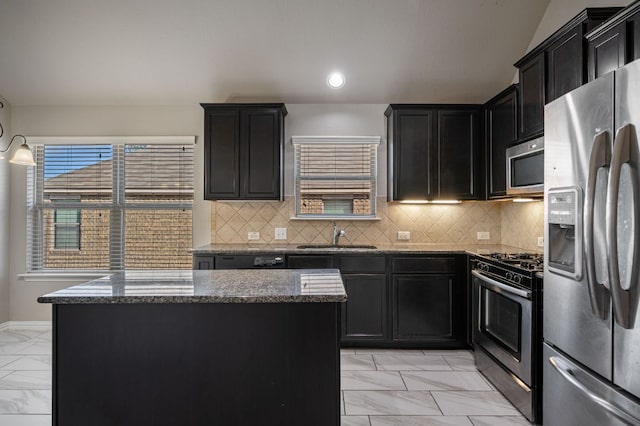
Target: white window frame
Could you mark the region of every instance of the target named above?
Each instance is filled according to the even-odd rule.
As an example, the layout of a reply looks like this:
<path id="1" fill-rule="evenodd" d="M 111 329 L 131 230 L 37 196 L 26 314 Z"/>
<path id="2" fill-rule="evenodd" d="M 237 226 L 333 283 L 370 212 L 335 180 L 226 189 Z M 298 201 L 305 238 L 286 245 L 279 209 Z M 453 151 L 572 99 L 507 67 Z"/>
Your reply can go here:
<path id="1" fill-rule="evenodd" d="M 72 136 L 68 137 L 60 136 L 49 137 L 41 136 L 28 137 L 31 146 L 48 145 L 113 145 L 113 157 L 121 156 L 124 151 L 125 145 L 196 145 L 196 136 Z M 35 265 L 32 250 L 32 236 L 27 233 L 26 273 L 18 276 L 28 281 L 45 281 L 50 277 L 59 277 L 58 279 L 76 278 L 80 279 L 97 277 L 124 269 L 124 256 L 120 256 L 120 260 L 113 260 L 113 254 L 110 255 L 110 270 L 72 269 L 44 269 L 42 264 Z M 36 193 L 36 166 L 28 171 L 27 189 L 28 199 L 28 208 L 37 208 Z M 135 205 L 124 206 L 124 176 L 122 180 L 121 188 L 113 188 L 113 204 L 123 204 L 123 207 L 118 210 L 122 212 L 119 227 L 124 228 L 123 216 L 126 209 L 135 208 Z M 186 209 L 193 210 L 193 204 L 176 204 L 162 205 L 162 209 Z M 26 227 L 42 226 L 41 215 L 32 215 L 28 213 L 28 220 L 36 221 Z M 120 246 L 124 255 L 124 229 L 121 229 L 121 242 Z"/>
<path id="2" fill-rule="evenodd" d="M 377 136 L 294 136 L 290 139 L 294 147 L 294 182 L 293 186 L 295 195 L 294 198 L 295 205 L 294 210 L 294 217 L 291 219 L 310 220 L 378 220 L 377 213 L 377 191 L 378 169 L 378 149 L 381 142 L 381 137 Z M 299 212 L 300 190 L 300 180 L 302 179 L 299 172 L 298 156 L 296 150 L 296 145 L 303 145 L 310 144 L 320 145 L 324 144 L 335 145 L 343 144 L 356 145 L 366 145 L 373 146 L 373 167 L 372 167 L 370 200 L 372 209 L 370 215 L 350 214 L 343 214 L 339 215 L 331 214 L 303 214 Z"/>

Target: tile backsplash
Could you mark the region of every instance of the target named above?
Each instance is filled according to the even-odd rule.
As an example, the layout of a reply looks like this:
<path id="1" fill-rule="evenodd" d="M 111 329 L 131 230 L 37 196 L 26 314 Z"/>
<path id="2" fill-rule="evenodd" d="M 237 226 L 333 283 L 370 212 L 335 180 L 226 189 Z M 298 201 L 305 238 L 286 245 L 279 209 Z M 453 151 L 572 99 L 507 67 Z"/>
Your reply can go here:
<path id="1" fill-rule="evenodd" d="M 378 220 L 371 221 L 355 220 L 337 220 L 339 228 L 345 229 L 346 236 L 341 238 L 344 243 L 357 244 L 398 245 L 431 243 L 450 244 L 507 244 L 529 250 L 540 250 L 536 245 L 538 236 L 542 236 L 543 211 L 541 202 L 518 204 L 507 202 L 468 202 L 456 205 L 412 205 L 389 203 L 382 197 L 377 200 Z M 248 242 L 247 232 L 260 232 L 260 239 L 252 242 L 258 244 L 270 244 L 278 242 L 274 238 L 274 227 L 287 227 L 287 244 L 322 244 L 331 243 L 332 225 L 330 220 L 301 220 L 291 219 L 294 214 L 294 200 L 289 198 L 282 202 L 213 202 L 211 209 L 211 244 L 240 244 Z M 396 239 L 398 231 L 410 231 L 410 241 Z M 489 232 L 489 240 L 477 240 L 477 232 Z"/>

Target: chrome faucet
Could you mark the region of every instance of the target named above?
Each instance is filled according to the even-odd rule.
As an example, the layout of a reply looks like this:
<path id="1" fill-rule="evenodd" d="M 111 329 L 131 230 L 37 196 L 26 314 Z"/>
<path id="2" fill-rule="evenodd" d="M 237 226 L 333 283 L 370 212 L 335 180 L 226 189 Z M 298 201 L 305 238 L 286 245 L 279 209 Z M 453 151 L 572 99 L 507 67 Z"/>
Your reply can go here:
<path id="1" fill-rule="evenodd" d="M 332 241 L 333 245 L 337 246 L 339 242 L 340 237 L 344 237 L 346 234 L 343 228 L 339 230 L 338 231 L 337 226 L 335 221 L 333 221 L 333 237 Z"/>

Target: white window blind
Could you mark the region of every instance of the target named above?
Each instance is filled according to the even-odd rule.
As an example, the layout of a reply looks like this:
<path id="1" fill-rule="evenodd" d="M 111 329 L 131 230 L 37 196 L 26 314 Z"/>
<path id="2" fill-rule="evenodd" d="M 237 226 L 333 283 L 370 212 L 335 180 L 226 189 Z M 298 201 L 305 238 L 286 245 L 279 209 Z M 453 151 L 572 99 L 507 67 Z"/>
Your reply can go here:
<path id="1" fill-rule="evenodd" d="M 317 217 L 353 217 L 371 218 L 376 216 L 376 203 L 377 149 L 380 141 L 380 137 L 293 137 L 295 156 L 295 172 L 296 216 L 312 218 Z"/>
<path id="2" fill-rule="evenodd" d="M 139 269 L 191 269 L 192 214 L 193 196 L 193 146 L 178 144 L 82 144 L 70 144 L 34 145 L 36 165 L 29 177 L 28 212 L 28 271 L 64 270 L 70 271 Z"/>

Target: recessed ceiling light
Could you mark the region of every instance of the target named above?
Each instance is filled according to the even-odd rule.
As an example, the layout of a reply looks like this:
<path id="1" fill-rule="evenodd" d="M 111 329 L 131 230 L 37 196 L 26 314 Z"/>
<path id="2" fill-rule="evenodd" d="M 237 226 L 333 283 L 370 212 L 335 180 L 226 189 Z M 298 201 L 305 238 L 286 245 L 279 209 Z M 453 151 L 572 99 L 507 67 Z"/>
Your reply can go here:
<path id="1" fill-rule="evenodd" d="M 345 82 L 345 78 L 343 74 L 339 72 L 332 72 L 327 78 L 327 82 L 328 86 L 334 89 L 338 89 L 344 86 Z"/>

